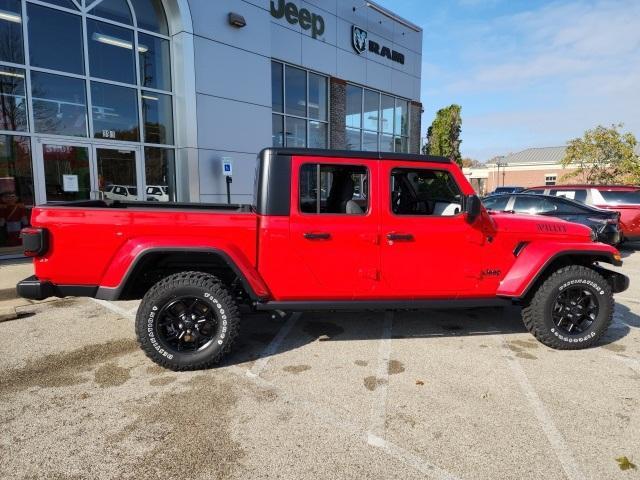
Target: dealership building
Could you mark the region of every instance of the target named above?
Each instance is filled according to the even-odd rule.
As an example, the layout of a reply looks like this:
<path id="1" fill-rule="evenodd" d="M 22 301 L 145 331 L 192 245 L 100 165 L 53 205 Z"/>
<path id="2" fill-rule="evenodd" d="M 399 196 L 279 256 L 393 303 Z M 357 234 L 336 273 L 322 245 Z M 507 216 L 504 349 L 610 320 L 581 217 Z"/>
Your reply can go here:
<path id="1" fill-rule="evenodd" d="M 100 198 L 127 200 L 211 202 L 227 202 L 227 184 L 223 164 L 231 172 L 230 194 L 233 203 L 251 202 L 257 153 L 267 146 L 418 152 L 420 140 L 420 92 L 422 29 L 371 1 L 353 0 L 0 0 L 0 256 L 19 252 L 18 230 L 27 223 L 32 205 Z"/>

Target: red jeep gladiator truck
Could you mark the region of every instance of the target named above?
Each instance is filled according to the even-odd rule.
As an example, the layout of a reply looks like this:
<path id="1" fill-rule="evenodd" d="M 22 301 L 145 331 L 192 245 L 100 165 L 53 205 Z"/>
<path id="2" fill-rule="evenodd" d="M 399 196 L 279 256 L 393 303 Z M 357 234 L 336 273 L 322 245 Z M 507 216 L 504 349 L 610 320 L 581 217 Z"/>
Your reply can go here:
<path id="1" fill-rule="evenodd" d="M 358 309 L 403 309 L 521 305 L 524 325 L 541 342 L 556 349 L 578 349 L 594 345 L 611 324 L 614 305 L 613 294 L 628 288 L 628 278 L 601 265 L 622 265 L 617 249 L 595 241 L 588 227 L 551 218 L 487 212 L 457 164 L 440 157 L 386 153 L 268 148 L 259 154 L 254 204 L 248 205 L 171 204 L 94 201 L 40 206 L 33 209 L 32 226 L 22 231 L 25 254 L 34 257 L 35 275 L 17 284 L 20 296 L 37 300 L 52 296 L 86 296 L 109 300 L 142 299 L 136 318 L 136 334 L 141 347 L 154 362 L 174 370 L 204 369 L 218 362 L 231 347 L 239 332 L 241 303 L 259 311 L 291 311 Z"/>

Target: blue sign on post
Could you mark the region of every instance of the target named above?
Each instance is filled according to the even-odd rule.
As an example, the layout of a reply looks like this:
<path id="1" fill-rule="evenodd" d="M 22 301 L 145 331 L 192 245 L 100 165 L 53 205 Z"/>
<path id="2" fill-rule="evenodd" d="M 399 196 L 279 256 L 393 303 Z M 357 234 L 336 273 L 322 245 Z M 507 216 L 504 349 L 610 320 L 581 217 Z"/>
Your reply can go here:
<path id="1" fill-rule="evenodd" d="M 223 175 L 226 176 L 232 176 L 233 167 L 233 163 L 231 158 L 229 157 L 223 157 L 222 159 Z"/>

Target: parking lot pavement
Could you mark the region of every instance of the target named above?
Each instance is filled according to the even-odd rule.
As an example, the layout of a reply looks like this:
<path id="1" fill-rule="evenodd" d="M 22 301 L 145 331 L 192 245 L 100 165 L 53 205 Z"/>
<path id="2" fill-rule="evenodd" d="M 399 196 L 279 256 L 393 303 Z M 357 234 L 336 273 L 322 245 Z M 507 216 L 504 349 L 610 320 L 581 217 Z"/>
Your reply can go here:
<path id="1" fill-rule="evenodd" d="M 614 325 L 600 346 L 581 352 L 552 351 L 535 341 L 524 329 L 517 309 L 296 314 L 280 321 L 259 314 L 246 317 L 235 353 L 220 367 L 203 372 L 175 373 L 156 367 L 139 351 L 132 331 L 136 302 L 100 302 L 89 299 L 66 299 L 23 308 L 19 320 L 0 323 L 0 424 L 0 478 L 93 478 L 102 479 L 187 478 L 305 478 L 568 479 L 639 478 L 639 470 L 621 470 L 617 459 L 624 457 L 640 466 L 640 281 L 640 252 L 626 251 L 624 271 L 632 278 L 631 289 L 618 296 Z"/>

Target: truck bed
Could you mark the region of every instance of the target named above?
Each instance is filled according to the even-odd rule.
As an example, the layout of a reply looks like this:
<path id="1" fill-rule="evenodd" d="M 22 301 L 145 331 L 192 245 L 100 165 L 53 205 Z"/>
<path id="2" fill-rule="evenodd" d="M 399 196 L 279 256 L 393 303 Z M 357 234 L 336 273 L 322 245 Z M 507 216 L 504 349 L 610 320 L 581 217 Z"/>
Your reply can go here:
<path id="1" fill-rule="evenodd" d="M 229 252 L 245 264 L 255 265 L 257 253 L 257 218 L 250 205 L 205 204 L 103 201 L 99 200 L 46 205 L 34 207 L 32 214 L 32 227 L 46 227 L 49 247 L 45 256 L 36 260 L 35 265 L 36 275 L 42 280 L 54 280 L 59 284 L 116 287 L 122 281 L 132 261 L 142 252 L 156 248 L 175 249 L 187 248 L 218 249 Z"/>

